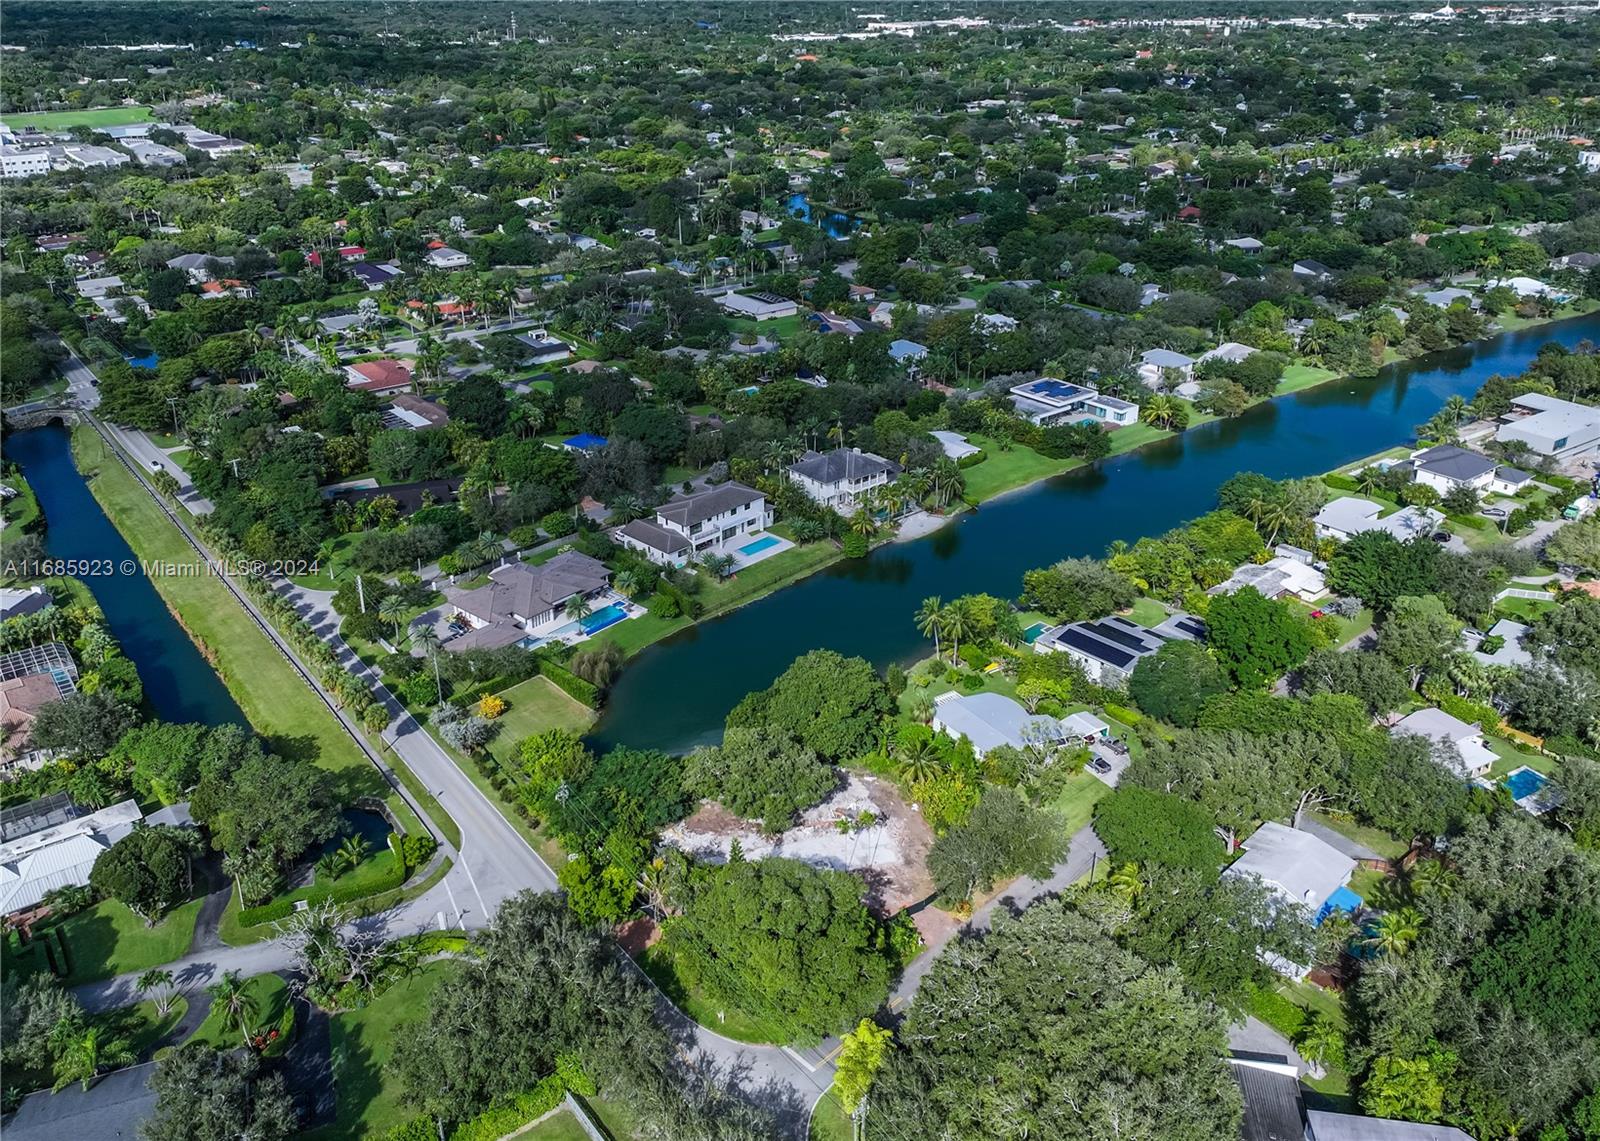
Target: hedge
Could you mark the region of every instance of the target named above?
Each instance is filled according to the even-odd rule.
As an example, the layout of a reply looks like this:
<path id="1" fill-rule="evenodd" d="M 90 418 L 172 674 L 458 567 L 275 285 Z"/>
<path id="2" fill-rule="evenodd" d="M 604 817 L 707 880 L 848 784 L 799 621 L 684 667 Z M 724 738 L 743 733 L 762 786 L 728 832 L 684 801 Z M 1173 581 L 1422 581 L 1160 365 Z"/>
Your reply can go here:
<path id="1" fill-rule="evenodd" d="M 594 685 L 580 678 L 561 664 L 547 658 L 539 658 L 539 672 L 567 694 L 593 710 L 599 708 L 599 691 Z"/>
<path id="2" fill-rule="evenodd" d="M 496 1141 L 549 1112 L 561 1104 L 565 1096 L 565 1086 L 559 1075 L 551 1074 L 529 1090 L 500 1099 L 487 1110 L 461 1125 L 450 1134 L 450 1141 Z"/>
<path id="3" fill-rule="evenodd" d="M 1332 489 L 1353 492 L 1358 490 L 1360 484 L 1354 479 L 1347 476 L 1335 474 L 1323 475 L 1323 482 Z"/>
<path id="4" fill-rule="evenodd" d="M 977 465 L 983 462 L 988 458 L 986 451 L 981 449 L 976 452 L 966 455 L 957 461 L 958 468 L 963 469 L 969 468 Z"/>
<path id="5" fill-rule="evenodd" d="M 1297 1039 L 1307 1020 L 1307 1012 L 1276 991 L 1252 987 L 1247 1000 L 1247 1009 L 1259 1019 L 1292 1041 Z"/>
<path id="6" fill-rule="evenodd" d="M 1493 525 L 1489 519 L 1477 515 L 1457 514 L 1450 514 L 1446 516 L 1450 522 L 1476 530 L 1486 530 Z"/>
<path id="7" fill-rule="evenodd" d="M 1130 727 L 1136 726 L 1145 719 L 1143 714 L 1132 709 L 1113 703 L 1106 703 L 1102 707 L 1106 715 Z"/>
<path id="8" fill-rule="evenodd" d="M 256 907 L 240 909 L 239 922 L 242 927 L 252 927 L 286 918 L 294 912 L 297 899 L 303 899 L 309 904 L 314 905 L 331 899 L 334 903 L 350 903 L 399 888 L 404 884 L 408 874 L 402 861 L 396 858 L 391 865 L 392 870 L 384 879 L 359 885 L 350 885 L 321 888 L 314 885 L 303 893 L 298 893 L 293 897 L 278 898 Z"/>

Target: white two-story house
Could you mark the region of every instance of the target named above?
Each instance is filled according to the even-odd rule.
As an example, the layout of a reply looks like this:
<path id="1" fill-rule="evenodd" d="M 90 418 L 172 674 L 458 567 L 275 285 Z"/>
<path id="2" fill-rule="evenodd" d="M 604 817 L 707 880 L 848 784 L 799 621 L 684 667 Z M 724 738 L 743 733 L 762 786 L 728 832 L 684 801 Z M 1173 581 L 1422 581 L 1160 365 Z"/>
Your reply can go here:
<path id="1" fill-rule="evenodd" d="M 851 513 L 872 490 L 888 485 L 896 473 L 896 465 L 879 456 L 856 449 L 841 447 L 826 453 L 808 452 L 788 469 L 790 479 L 812 499 L 843 514 Z"/>
<path id="2" fill-rule="evenodd" d="M 658 565 L 679 567 L 710 554 L 730 554 L 737 550 L 741 540 L 770 526 L 774 518 L 763 493 L 738 482 L 730 482 L 706 490 L 676 497 L 656 509 L 653 520 L 635 520 L 614 530 L 613 535 L 617 542 L 641 553 Z"/>

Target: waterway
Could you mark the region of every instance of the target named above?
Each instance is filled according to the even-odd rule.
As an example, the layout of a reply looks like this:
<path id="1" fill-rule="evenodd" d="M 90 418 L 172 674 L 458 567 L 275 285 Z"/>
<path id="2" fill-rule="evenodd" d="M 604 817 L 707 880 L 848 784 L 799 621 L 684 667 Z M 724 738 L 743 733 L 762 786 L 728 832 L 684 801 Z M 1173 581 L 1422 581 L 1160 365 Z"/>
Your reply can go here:
<path id="1" fill-rule="evenodd" d="M 1019 593 L 1022 572 L 1068 556 L 1103 555 L 1110 542 L 1161 533 L 1213 508 L 1218 486 L 1239 471 L 1256 471 L 1278 479 L 1320 474 L 1404 442 L 1453 394 L 1470 397 L 1490 374 L 1520 374 L 1545 342 L 1600 341 L 1600 312 L 1384 367 L 1374 378 L 1342 380 L 1257 405 L 1238 418 L 1209 423 L 1157 444 L 1049 480 L 983 505 L 925 539 L 881 547 L 866 558 L 842 563 L 723 617 L 697 625 L 644 651 L 622 673 L 594 736 L 599 747 L 621 743 L 679 751 L 719 739 L 725 714 L 748 691 L 765 686 L 797 656 L 817 647 L 865 657 L 880 666 L 925 655 L 931 649 L 914 628 L 912 616 L 922 598 L 984 591 L 1008 598 Z"/>
<path id="2" fill-rule="evenodd" d="M 247 724 L 243 714 L 220 679 L 142 573 L 123 573 L 122 565 L 137 565 L 134 553 L 100 507 L 73 462 L 69 432 L 58 424 L 11 434 L 5 440 L 5 457 L 17 462 L 38 499 L 47 523 L 45 539 L 50 558 L 65 560 L 84 560 L 113 568 L 113 572 L 83 578 L 104 613 L 109 630 L 138 669 L 148 704 L 156 715 L 166 721 Z"/>
<path id="3" fill-rule="evenodd" d="M 812 203 L 804 193 L 793 193 L 785 201 L 785 207 L 790 217 L 796 217 L 802 222 L 818 224 L 827 236 L 836 240 L 845 238 L 862 225 L 862 220 L 854 216 L 831 210 L 821 212 L 814 220 Z"/>

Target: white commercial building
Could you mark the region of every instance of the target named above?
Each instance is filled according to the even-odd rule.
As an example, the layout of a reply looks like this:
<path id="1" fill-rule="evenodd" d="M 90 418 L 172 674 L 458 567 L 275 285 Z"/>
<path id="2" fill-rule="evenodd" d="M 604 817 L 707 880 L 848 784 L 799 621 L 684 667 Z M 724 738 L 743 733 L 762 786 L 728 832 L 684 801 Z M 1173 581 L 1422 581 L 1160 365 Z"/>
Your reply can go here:
<path id="1" fill-rule="evenodd" d="M 51 169 L 50 154 L 44 149 L 27 149 L 10 146 L 0 146 L 0 177 L 7 179 L 19 179 L 48 173 Z"/>

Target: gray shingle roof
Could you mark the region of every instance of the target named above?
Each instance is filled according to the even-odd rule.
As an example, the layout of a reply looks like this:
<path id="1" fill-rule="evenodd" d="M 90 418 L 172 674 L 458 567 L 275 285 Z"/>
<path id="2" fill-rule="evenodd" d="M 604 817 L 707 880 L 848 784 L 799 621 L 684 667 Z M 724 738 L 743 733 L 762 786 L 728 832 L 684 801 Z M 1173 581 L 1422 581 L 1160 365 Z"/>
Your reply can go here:
<path id="1" fill-rule="evenodd" d="M 629 522 L 618 529 L 620 533 L 653 549 L 668 554 L 674 554 L 689 547 L 688 539 L 676 532 L 660 526 L 649 520 L 640 519 Z"/>
<path id="2" fill-rule="evenodd" d="M 868 478 L 884 473 L 893 473 L 896 466 L 878 455 L 840 447 L 826 453 L 807 452 L 800 461 L 790 466 L 791 473 L 824 484 L 832 484 L 847 480 Z"/>
<path id="3" fill-rule="evenodd" d="M 1496 465 L 1485 457 L 1453 445 L 1440 445 L 1429 449 L 1414 457 L 1413 463 L 1417 470 L 1424 470 L 1455 481 L 1469 481 L 1493 471 Z"/>
<path id="4" fill-rule="evenodd" d="M 764 498 L 761 492 L 737 482 L 730 482 L 709 490 L 676 497 L 656 509 L 657 516 L 685 528 Z"/>

